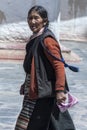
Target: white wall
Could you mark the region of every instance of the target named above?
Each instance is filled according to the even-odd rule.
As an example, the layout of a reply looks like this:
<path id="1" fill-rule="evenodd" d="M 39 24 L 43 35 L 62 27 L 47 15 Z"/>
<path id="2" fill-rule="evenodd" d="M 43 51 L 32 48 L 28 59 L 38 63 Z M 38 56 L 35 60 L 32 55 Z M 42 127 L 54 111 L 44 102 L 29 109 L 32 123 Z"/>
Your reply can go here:
<path id="1" fill-rule="evenodd" d="M 37 4 L 44 6 L 48 11 L 49 15 L 49 18 L 51 22 L 51 29 L 54 30 L 55 33 L 57 38 L 59 38 L 59 31 L 60 33 L 60 39 L 70 39 L 70 40 L 74 38 L 76 40 L 83 39 L 81 40 L 87 39 L 87 0 L 43 0 L 45 1 L 39 0 L 0 0 L 0 29 L 6 29 L 6 32 L 5 30 L 1 32 L 0 33 L 0 41 L 2 38 L 4 34 L 6 38 L 9 33 L 9 37 L 13 33 L 17 36 L 17 34 L 16 32 L 9 32 L 9 30 L 13 30 L 17 31 L 15 27 L 12 25 L 17 25 L 17 28 L 19 23 L 22 23 L 25 22 L 26 26 L 27 26 L 26 19 L 28 10 L 34 5 Z M 58 18 L 59 14 L 59 10 L 61 13 L 61 22 L 59 22 Z M 20 27 L 23 28 L 20 30 L 27 30 L 25 29 L 26 27 L 24 26 Z M 2 27 L 4 23 L 8 27 Z M 11 28 L 12 29 L 7 28 L 10 26 Z M 18 30 L 20 33 L 21 34 L 23 33 Z M 23 25 L 21 24 L 18 26 Z M 9 22 L 10 25 L 8 25 Z"/>
<path id="2" fill-rule="evenodd" d="M 57 18 L 59 11 L 60 4 L 60 0 L 0 0 L 0 11 L 4 13 L 2 15 L 4 14 L 6 18 L 6 22 L 9 23 L 16 22 L 25 21 L 26 19 L 28 10 L 34 5 L 37 4 L 35 5 L 40 5 L 44 6 L 47 10 L 49 14 L 49 17 L 50 21 L 55 21 Z M 4 18 L 2 22 L 3 23 L 5 23 Z"/>

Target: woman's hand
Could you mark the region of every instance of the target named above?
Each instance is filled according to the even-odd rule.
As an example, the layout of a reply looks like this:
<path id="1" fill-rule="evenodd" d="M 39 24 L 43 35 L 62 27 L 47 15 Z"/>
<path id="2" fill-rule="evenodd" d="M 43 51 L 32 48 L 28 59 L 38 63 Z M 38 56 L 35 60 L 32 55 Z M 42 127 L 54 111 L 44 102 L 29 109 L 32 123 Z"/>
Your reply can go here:
<path id="1" fill-rule="evenodd" d="M 65 103 L 66 98 L 66 94 L 63 92 L 57 92 L 56 95 L 57 102 L 58 104 Z"/>
<path id="2" fill-rule="evenodd" d="M 24 95 L 24 91 L 25 83 L 21 85 L 20 90 L 20 95 Z"/>

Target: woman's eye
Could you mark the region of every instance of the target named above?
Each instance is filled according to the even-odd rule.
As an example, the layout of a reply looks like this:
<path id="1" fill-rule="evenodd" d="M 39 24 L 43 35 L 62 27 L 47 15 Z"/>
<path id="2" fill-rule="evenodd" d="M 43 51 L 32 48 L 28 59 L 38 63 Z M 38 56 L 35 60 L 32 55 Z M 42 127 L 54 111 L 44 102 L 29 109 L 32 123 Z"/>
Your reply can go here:
<path id="1" fill-rule="evenodd" d="M 34 19 L 36 19 L 36 20 L 40 18 L 37 16 L 35 16 Z"/>
<path id="2" fill-rule="evenodd" d="M 34 20 L 32 19 L 37 20 L 39 19 L 36 15 L 35 17 L 29 17 L 28 20 Z"/>

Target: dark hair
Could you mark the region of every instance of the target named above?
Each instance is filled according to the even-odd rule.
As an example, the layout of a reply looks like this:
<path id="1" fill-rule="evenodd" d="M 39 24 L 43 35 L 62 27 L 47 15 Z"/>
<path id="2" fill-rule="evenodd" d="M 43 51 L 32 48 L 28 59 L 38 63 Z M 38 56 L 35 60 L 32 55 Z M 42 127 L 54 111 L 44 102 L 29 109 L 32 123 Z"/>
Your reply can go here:
<path id="1" fill-rule="evenodd" d="M 28 15 L 28 16 L 33 12 L 31 11 L 36 11 L 41 17 L 44 21 L 45 23 L 46 21 L 46 25 L 44 26 L 48 26 L 49 25 L 48 14 L 48 13 L 44 7 L 35 5 L 36 6 L 34 6 L 29 10 Z"/>

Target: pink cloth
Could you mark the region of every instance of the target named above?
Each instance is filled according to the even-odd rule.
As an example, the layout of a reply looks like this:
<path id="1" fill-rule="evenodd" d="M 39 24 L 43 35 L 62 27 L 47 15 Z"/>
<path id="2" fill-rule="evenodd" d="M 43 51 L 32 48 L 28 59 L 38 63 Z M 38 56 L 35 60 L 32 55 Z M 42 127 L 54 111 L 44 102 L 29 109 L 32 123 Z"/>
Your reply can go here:
<path id="1" fill-rule="evenodd" d="M 68 102 L 66 103 L 57 104 L 57 105 L 61 112 L 64 112 L 68 109 L 72 107 L 76 104 L 78 103 L 78 99 L 74 96 L 68 92 L 67 95 L 68 93 Z"/>

